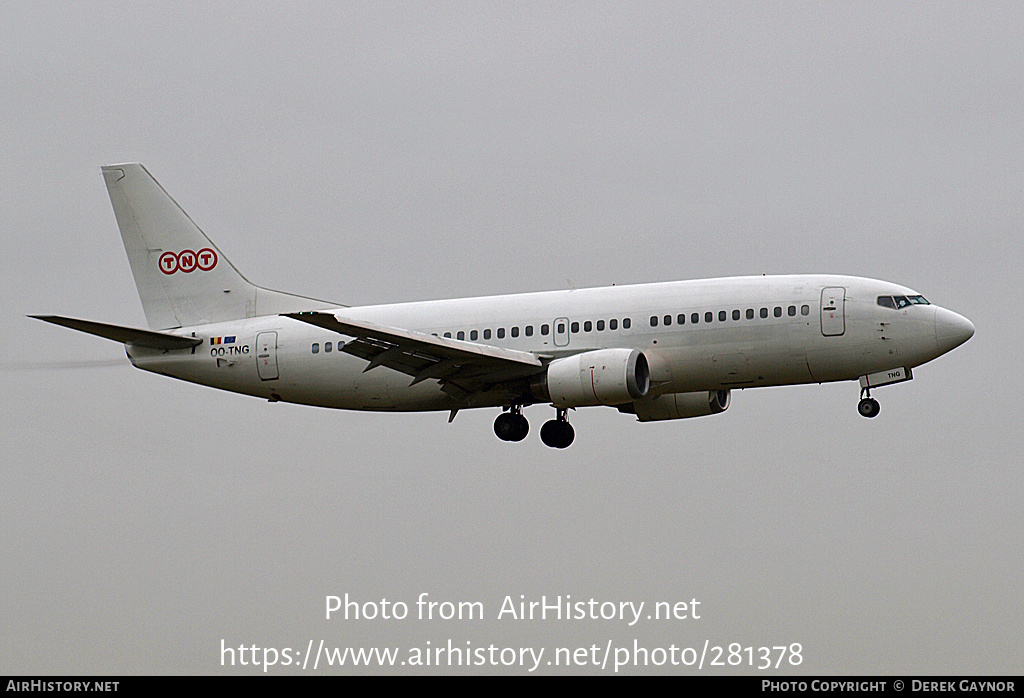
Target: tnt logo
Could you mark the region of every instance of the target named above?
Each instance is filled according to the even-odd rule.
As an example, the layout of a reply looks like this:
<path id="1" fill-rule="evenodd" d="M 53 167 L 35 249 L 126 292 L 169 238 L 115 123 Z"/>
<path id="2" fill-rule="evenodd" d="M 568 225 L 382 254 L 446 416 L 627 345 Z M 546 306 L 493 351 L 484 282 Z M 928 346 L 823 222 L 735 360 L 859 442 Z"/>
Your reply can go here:
<path id="1" fill-rule="evenodd" d="M 159 256 L 158 265 L 161 271 L 165 274 L 170 275 L 180 271 L 184 273 L 189 273 L 197 269 L 201 271 L 210 271 L 216 266 L 218 259 L 216 252 L 210 248 L 204 248 L 196 252 L 187 249 L 177 253 L 168 251 Z"/>

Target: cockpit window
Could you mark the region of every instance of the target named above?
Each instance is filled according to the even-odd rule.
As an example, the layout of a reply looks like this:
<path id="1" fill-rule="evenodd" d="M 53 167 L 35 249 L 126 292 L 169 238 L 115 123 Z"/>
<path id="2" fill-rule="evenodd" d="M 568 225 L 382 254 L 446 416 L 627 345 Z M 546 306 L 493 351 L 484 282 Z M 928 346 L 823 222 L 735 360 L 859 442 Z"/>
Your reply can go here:
<path id="1" fill-rule="evenodd" d="M 915 295 L 911 296 L 879 296 L 876 303 L 880 306 L 895 309 L 901 309 L 915 304 L 926 305 L 931 304 L 922 295 Z"/>

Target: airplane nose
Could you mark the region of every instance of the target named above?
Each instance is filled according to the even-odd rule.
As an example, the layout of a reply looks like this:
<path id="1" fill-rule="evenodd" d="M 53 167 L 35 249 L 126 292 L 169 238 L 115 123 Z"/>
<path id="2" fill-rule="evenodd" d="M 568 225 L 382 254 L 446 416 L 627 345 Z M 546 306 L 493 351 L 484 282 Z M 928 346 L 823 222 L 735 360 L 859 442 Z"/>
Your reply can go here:
<path id="1" fill-rule="evenodd" d="M 975 327 L 968 319 L 952 311 L 937 306 L 934 318 L 936 339 L 939 351 L 945 353 L 962 344 L 972 337 L 975 332 Z"/>

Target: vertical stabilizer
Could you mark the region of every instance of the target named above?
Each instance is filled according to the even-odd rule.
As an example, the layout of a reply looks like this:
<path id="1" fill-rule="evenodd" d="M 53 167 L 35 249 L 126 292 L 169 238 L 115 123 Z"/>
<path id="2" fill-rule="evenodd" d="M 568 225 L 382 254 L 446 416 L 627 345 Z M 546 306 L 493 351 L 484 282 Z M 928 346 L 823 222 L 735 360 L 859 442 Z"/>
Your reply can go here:
<path id="1" fill-rule="evenodd" d="M 260 288 L 250 284 L 140 163 L 103 166 L 102 171 L 149 326 L 154 329 L 165 329 L 239 319 L 260 315 L 337 307 L 330 303 Z"/>

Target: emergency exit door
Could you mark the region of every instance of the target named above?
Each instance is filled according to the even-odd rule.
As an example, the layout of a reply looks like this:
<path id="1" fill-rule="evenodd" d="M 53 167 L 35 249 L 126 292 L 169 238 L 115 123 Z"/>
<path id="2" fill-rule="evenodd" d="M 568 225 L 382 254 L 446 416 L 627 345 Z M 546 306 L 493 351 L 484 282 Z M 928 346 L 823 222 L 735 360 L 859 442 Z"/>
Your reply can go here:
<path id="1" fill-rule="evenodd" d="M 553 323 L 553 334 L 554 346 L 563 347 L 569 345 L 570 330 L 568 318 L 557 318 Z"/>

